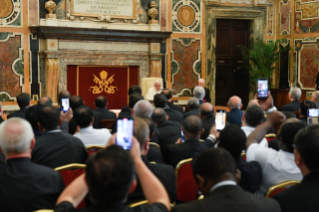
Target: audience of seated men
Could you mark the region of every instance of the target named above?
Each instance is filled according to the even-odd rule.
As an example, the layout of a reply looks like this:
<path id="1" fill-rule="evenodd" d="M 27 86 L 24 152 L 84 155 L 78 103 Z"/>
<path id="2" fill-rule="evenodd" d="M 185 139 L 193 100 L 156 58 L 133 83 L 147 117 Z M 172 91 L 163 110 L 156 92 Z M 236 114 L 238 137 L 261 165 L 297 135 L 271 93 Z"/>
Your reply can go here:
<path id="1" fill-rule="evenodd" d="M 202 123 L 198 116 L 190 116 L 185 119 L 182 129 L 184 136 L 185 141 L 183 142 L 182 143 L 180 138 L 180 143 L 178 144 L 167 145 L 164 150 L 163 154 L 163 158 L 165 163 L 171 165 L 175 168 L 180 161 L 185 159 L 192 158 L 194 154 L 197 150 L 200 145 L 201 145 L 199 140 L 200 136 L 203 131 L 202 127 Z"/>
<path id="2" fill-rule="evenodd" d="M 156 108 L 163 108 L 168 116 L 170 121 L 175 121 L 181 123 L 179 124 L 183 124 L 184 119 L 183 115 L 179 112 L 175 110 L 170 108 L 167 104 L 167 98 L 162 94 L 156 94 L 154 97 L 154 104 Z"/>
<path id="3" fill-rule="evenodd" d="M 148 152 L 146 156 L 148 160 L 148 161 L 157 163 L 158 164 L 164 164 L 164 162 L 161 151 L 157 146 L 153 145 L 152 146 L 150 143 Z M 150 134 L 149 133 L 150 142 L 154 135 L 155 128 L 155 124 L 154 123 L 151 119 L 152 118 L 146 117 L 141 117 L 148 125 L 149 126 Z"/>
<path id="4" fill-rule="evenodd" d="M 199 112 L 200 100 L 198 98 L 193 97 L 189 98 L 189 99 L 187 103 L 187 112 L 184 113 L 184 118 L 188 118 L 187 117 L 192 115 L 200 117 L 199 116 Z"/>
<path id="5" fill-rule="evenodd" d="M 302 93 L 300 88 L 296 87 L 292 87 L 289 92 L 288 97 L 290 101 L 290 103 L 283 106 L 282 110 L 285 111 L 295 112 L 299 111 L 300 105 L 300 101 L 299 101 L 301 97 Z"/>
<path id="6" fill-rule="evenodd" d="M 167 89 L 165 89 L 160 93 L 166 96 L 165 97 L 167 98 L 167 104 L 170 108 L 175 110 L 181 113 L 183 113 L 183 108 L 179 106 L 178 106 L 173 103 L 172 94 L 171 90 Z"/>
<path id="7" fill-rule="evenodd" d="M 88 156 L 88 153 L 84 145 L 81 140 L 67 133 L 62 132 L 60 128 L 61 120 L 59 116 L 59 111 L 55 108 L 51 106 L 47 106 L 39 108 L 38 114 L 39 128 L 45 133 L 40 137 L 38 138 L 33 150 L 32 151 L 32 156 L 31 160 L 38 164 L 44 165 L 48 167 L 54 168 L 65 165 L 73 163 L 85 163 Z"/>
<path id="8" fill-rule="evenodd" d="M 133 135 L 139 143 L 141 148 L 141 156 L 144 163 L 161 182 L 164 186 L 169 196 L 171 202 L 174 202 L 176 198 L 175 175 L 174 168 L 168 165 L 162 164 L 152 164 L 148 161 L 146 156 L 149 150 L 149 127 L 146 122 L 142 118 L 134 117 Z M 126 203 L 128 204 L 143 200 L 145 199 L 140 183 L 140 179 L 138 178 L 137 186 L 133 193 L 130 194 Z"/>
<path id="9" fill-rule="evenodd" d="M 160 146 L 163 152 L 167 145 L 175 144 L 176 141 L 180 138 L 181 138 L 181 127 L 183 126 L 176 122 L 168 120 L 168 117 L 164 109 L 160 108 L 156 108 L 156 110 L 155 108 L 151 117 L 155 125 L 158 132 L 158 142 L 157 142 Z"/>
<path id="10" fill-rule="evenodd" d="M 58 200 L 55 212 L 67 212 L 76 211 L 75 209 L 88 192 L 93 206 L 86 209 L 82 209 L 83 212 L 96 211 L 132 212 L 168 212 L 170 208 L 169 198 L 165 189 L 158 179 L 147 167 L 141 157 L 139 142 L 133 137 L 133 144 L 130 152 L 123 150 L 120 146 L 113 145 L 96 153 L 88 160 L 86 168 L 86 174 L 79 177 L 68 186 L 61 195 Z M 129 193 L 133 191 L 136 186 L 135 172 L 139 179 L 145 196 L 148 201 L 148 205 L 142 205 L 132 208 L 125 206 L 126 201 Z"/>
<path id="11" fill-rule="evenodd" d="M 81 97 L 79 96 L 73 95 L 75 96 L 71 96 L 70 101 L 70 108 L 71 108 L 73 112 L 79 107 L 84 105 L 84 103 Z M 69 125 L 69 132 L 72 136 L 73 135 L 77 132 L 78 128 L 77 124 L 74 118 L 74 117 L 70 120 Z"/>
<path id="12" fill-rule="evenodd" d="M 74 114 L 74 118 L 77 124 L 80 128 L 79 132 L 75 133 L 74 136 L 78 138 L 82 141 L 85 146 L 96 145 L 100 145 L 105 146 L 110 138 L 111 134 L 108 129 L 94 129 L 93 126 L 94 120 L 93 113 L 92 109 L 88 106 L 80 106 L 75 110 Z"/>
<path id="13" fill-rule="evenodd" d="M 242 126 L 241 128 L 245 133 L 247 137 L 250 135 L 252 131 L 254 131 L 256 127 L 263 123 L 264 116 L 264 112 L 262 108 L 260 106 L 256 105 L 250 105 L 246 110 L 243 115 L 242 118 Z M 268 143 L 266 139 L 267 138 L 263 138 L 259 145 L 261 145 L 265 147 L 268 147 Z"/>
<path id="14" fill-rule="evenodd" d="M 31 126 L 28 122 L 20 118 L 12 118 L 0 124 L 0 147 L 5 156 L 6 164 L 0 165 L 0 205 L 1 211 L 12 212 L 16 212 L 35 211 L 41 209 L 53 209 L 58 198 L 64 187 L 64 183 L 60 174 L 52 169 L 41 165 L 36 164 L 30 161 L 31 156 L 31 152 L 35 145 L 35 141 Z"/>
<path id="15" fill-rule="evenodd" d="M 239 126 L 241 126 L 242 122 L 241 120 L 243 115 L 243 112 L 241 111 L 242 105 L 241 99 L 237 96 L 231 96 L 229 100 L 227 104 L 227 105 L 230 110 L 226 115 L 226 121 L 231 124 L 235 124 Z"/>
<path id="16" fill-rule="evenodd" d="M 199 104 L 205 103 L 204 102 L 204 100 L 203 100 L 205 96 L 205 91 L 204 87 L 200 86 L 196 86 L 193 90 L 193 96 L 199 100 Z"/>
<path id="17" fill-rule="evenodd" d="M 210 132 L 211 127 L 215 124 L 214 108 L 213 107 L 210 103 L 207 102 L 200 105 L 199 110 L 199 116 L 202 121 L 202 126 L 204 130 L 204 131 L 200 138 L 204 140 L 207 138 Z"/>
<path id="18" fill-rule="evenodd" d="M 238 125 L 232 124 L 228 124 L 220 133 L 216 130 L 214 125 L 210 130 L 210 134 L 203 144 L 199 147 L 194 155 L 192 163 L 193 168 L 199 154 L 203 151 L 209 148 L 214 148 L 218 143 L 218 147 L 224 148 L 232 155 L 235 160 L 237 165 L 237 169 L 241 171 L 241 178 L 238 184 L 241 188 L 252 193 L 256 192 L 260 185 L 262 180 L 262 172 L 261 167 L 259 163 L 255 161 L 246 162 L 241 156 L 242 151 L 245 147 L 246 139 L 246 135 Z"/>
<path id="19" fill-rule="evenodd" d="M 317 199 L 319 192 L 319 125 L 313 125 L 301 129 L 295 137 L 294 143 L 295 147 L 295 161 L 301 172 L 303 176 L 301 183 L 291 187 L 275 195 L 273 198 L 277 200 L 281 206 L 282 212 L 297 212 L 301 211 L 306 212 L 319 211 L 319 203 Z"/>
<path id="20" fill-rule="evenodd" d="M 25 113 L 27 109 L 27 108 L 31 106 L 31 99 L 30 94 L 26 93 L 22 93 L 18 95 L 17 94 L 16 100 L 17 98 L 17 103 L 20 109 L 19 111 L 14 111 L 16 112 L 10 113 L 7 117 L 7 119 L 14 118 L 12 117 L 17 117 L 25 119 Z"/>
<path id="21" fill-rule="evenodd" d="M 259 198 L 248 192 L 246 192 L 239 187 L 236 182 L 240 181 L 240 172 L 236 168 L 236 163 L 235 161 L 228 151 L 222 148 L 211 148 L 206 150 L 199 155 L 194 165 L 193 174 L 199 187 L 199 191 L 204 195 L 204 199 L 198 200 L 173 207 L 172 212 L 218 212 L 230 211 L 235 212 L 249 211 L 250 212 L 280 212 L 280 206 L 275 200 L 263 198 Z"/>
<path id="22" fill-rule="evenodd" d="M 308 110 L 310 109 L 314 109 L 316 108 L 316 104 L 313 102 L 309 100 L 306 100 L 300 103 L 299 118 L 300 120 L 306 122 L 307 124 L 308 114 Z"/>
<path id="23" fill-rule="evenodd" d="M 270 113 L 268 118 L 266 122 L 259 126 L 248 136 L 246 144 L 247 149 L 246 154 L 247 161 L 256 161 L 260 163 L 262 170 L 263 179 L 260 187 L 256 194 L 261 197 L 265 195 L 266 191 L 272 186 L 287 180 L 300 180 L 302 177 L 301 173 L 294 161 L 294 155 L 293 153 L 294 149 L 292 145 L 295 136 L 297 132 L 301 129 L 306 126 L 306 123 L 302 122 L 297 119 L 293 118 L 289 119 L 282 124 L 277 137 L 280 150 L 279 151 L 269 148 L 264 147 L 258 144 L 262 139 L 270 128 L 273 127 L 275 128 L 281 124 L 285 118 L 281 112 L 275 111 Z"/>
<path id="24" fill-rule="evenodd" d="M 132 85 L 128 90 L 128 97 L 129 97 L 134 93 L 136 93 L 142 95 L 142 91 L 140 87 L 136 85 Z M 125 106 L 121 109 L 120 115 L 122 113 L 130 115 L 132 114 L 131 110 L 133 109 L 134 105 L 132 107 L 129 105 Z"/>
<path id="25" fill-rule="evenodd" d="M 107 108 L 108 102 L 106 97 L 102 95 L 100 95 L 95 99 L 95 103 L 96 109 L 93 111 L 94 115 L 94 119 L 93 128 L 97 129 L 101 129 L 101 120 L 110 120 L 108 119 L 115 120 L 117 118 L 115 113 L 108 110 Z"/>
<path id="26" fill-rule="evenodd" d="M 311 96 L 311 101 L 312 101 L 316 104 L 316 108 L 319 109 L 319 91 L 314 91 Z"/>

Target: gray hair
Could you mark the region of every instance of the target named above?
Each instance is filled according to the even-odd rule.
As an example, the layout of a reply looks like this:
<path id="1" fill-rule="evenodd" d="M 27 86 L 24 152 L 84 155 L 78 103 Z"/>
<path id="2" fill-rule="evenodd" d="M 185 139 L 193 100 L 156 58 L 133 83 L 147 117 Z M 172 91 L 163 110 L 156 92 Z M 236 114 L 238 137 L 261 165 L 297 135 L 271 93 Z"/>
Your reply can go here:
<path id="1" fill-rule="evenodd" d="M 155 108 L 151 117 L 152 121 L 157 124 L 161 121 L 166 120 L 166 115 L 167 115 L 164 109 L 160 108 L 156 108 L 156 110 Z"/>
<path id="2" fill-rule="evenodd" d="M 199 106 L 199 99 L 194 97 L 191 97 L 188 101 L 187 105 L 188 103 L 188 106 L 192 109 L 200 107 Z"/>
<path id="3" fill-rule="evenodd" d="M 135 105 L 133 109 L 134 109 L 133 116 L 138 117 L 148 117 L 150 118 L 153 112 L 153 107 L 149 101 L 145 100 L 141 100 L 139 101 L 135 104 Z"/>
<path id="4" fill-rule="evenodd" d="M 9 153 L 24 153 L 30 150 L 31 142 L 34 137 L 34 134 L 31 125 L 26 120 L 19 118 L 12 118 L 8 120 L 3 122 L 0 126 L 0 146 L 4 154 L 6 155 Z"/>
<path id="5" fill-rule="evenodd" d="M 313 91 L 313 95 L 316 101 L 319 101 L 319 91 L 315 91 L 314 93 Z"/>
<path id="6" fill-rule="evenodd" d="M 301 96 L 302 93 L 300 88 L 296 87 L 292 87 L 290 91 L 291 95 L 292 98 L 296 100 L 300 100 Z"/>
<path id="7" fill-rule="evenodd" d="M 194 97 L 195 97 L 201 100 L 204 98 L 205 94 L 205 90 L 204 88 L 200 86 L 196 86 L 193 91 L 193 93 Z"/>
<path id="8" fill-rule="evenodd" d="M 238 104 L 236 104 L 229 99 L 228 103 L 229 103 L 230 108 L 236 108 L 240 109 L 241 105 L 241 101 L 240 100 Z"/>

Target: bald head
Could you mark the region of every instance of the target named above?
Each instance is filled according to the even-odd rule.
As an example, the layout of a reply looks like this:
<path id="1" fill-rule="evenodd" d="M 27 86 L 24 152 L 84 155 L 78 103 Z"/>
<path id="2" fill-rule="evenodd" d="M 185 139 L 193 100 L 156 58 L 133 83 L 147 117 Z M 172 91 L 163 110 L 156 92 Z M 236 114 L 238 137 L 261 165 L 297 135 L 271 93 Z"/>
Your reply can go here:
<path id="1" fill-rule="evenodd" d="M 202 104 L 201 104 L 199 108 L 200 112 L 200 115 L 202 119 L 213 114 L 214 114 L 214 110 L 213 106 L 209 103 L 204 103 Z"/>
<path id="2" fill-rule="evenodd" d="M 199 79 L 198 82 L 198 86 L 205 87 L 205 80 L 203 79 Z"/>
<path id="3" fill-rule="evenodd" d="M 38 101 L 38 105 L 41 106 L 52 106 L 52 99 L 51 101 L 50 97 L 44 97 L 40 98 L 40 100 Z"/>
<path id="4" fill-rule="evenodd" d="M 161 82 L 160 81 L 156 81 L 154 84 L 155 89 L 158 91 L 160 90 L 161 86 Z"/>
<path id="5" fill-rule="evenodd" d="M 241 100 L 238 96 L 232 96 L 229 100 L 227 106 L 231 109 L 237 109 L 235 108 L 241 109 L 242 105 Z"/>
<path id="6" fill-rule="evenodd" d="M 259 104 L 257 99 L 254 99 L 250 100 L 247 107 L 249 107 L 253 105 L 261 106 L 259 105 L 261 104 Z"/>
<path id="7" fill-rule="evenodd" d="M 201 134 L 202 128 L 202 121 L 197 116 L 191 115 L 192 116 L 188 116 L 185 120 L 183 126 L 184 133 L 186 138 L 199 138 Z"/>

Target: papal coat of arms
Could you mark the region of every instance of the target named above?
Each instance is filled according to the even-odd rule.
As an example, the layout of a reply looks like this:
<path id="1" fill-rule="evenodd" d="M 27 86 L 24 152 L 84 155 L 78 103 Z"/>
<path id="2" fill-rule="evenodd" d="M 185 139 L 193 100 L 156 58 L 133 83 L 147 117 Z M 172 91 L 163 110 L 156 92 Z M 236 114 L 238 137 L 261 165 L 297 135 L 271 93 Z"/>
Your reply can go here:
<path id="1" fill-rule="evenodd" d="M 96 75 L 92 75 L 94 76 L 94 80 L 93 81 L 98 85 L 94 86 L 91 86 L 90 88 L 90 92 L 92 88 L 92 93 L 95 94 L 99 94 L 103 92 L 103 91 L 108 94 L 114 94 L 116 90 L 118 90 L 117 86 L 111 86 L 110 83 L 111 85 L 114 81 L 114 75 L 110 76 L 112 77 L 106 78 L 108 77 L 108 73 L 104 70 L 101 72 L 100 73 L 100 77 L 99 79 Z"/>

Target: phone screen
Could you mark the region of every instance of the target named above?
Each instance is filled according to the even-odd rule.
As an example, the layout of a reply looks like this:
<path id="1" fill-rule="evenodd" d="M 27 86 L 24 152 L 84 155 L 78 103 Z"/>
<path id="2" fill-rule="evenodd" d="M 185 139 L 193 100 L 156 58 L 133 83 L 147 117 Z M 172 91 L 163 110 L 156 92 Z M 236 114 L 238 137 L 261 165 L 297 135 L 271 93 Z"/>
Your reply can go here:
<path id="1" fill-rule="evenodd" d="M 319 109 L 308 109 L 308 117 L 319 117 Z"/>
<path id="2" fill-rule="evenodd" d="M 123 149 L 128 150 L 130 149 L 132 145 L 133 127 L 133 121 L 132 119 L 128 120 L 129 119 L 122 119 L 124 120 L 119 119 L 117 122 L 117 136 L 116 140 L 117 144 L 118 145 L 123 147 Z"/>
<path id="3" fill-rule="evenodd" d="M 217 110 L 215 118 L 216 130 L 223 130 L 226 124 L 226 111 L 222 110 Z"/>
<path id="4" fill-rule="evenodd" d="M 70 107 L 69 98 L 62 98 L 61 101 L 62 105 L 62 109 L 64 113 L 68 111 L 69 111 Z"/>
<path id="5" fill-rule="evenodd" d="M 181 130 L 181 139 L 183 143 L 185 141 L 184 136 L 183 130 Z"/>
<path id="6" fill-rule="evenodd" d="M 260 99 L 267 99 L 268 95 L 268 79 L 264 78 L 261 78 L 257 80 L 257 98 Z"/>

